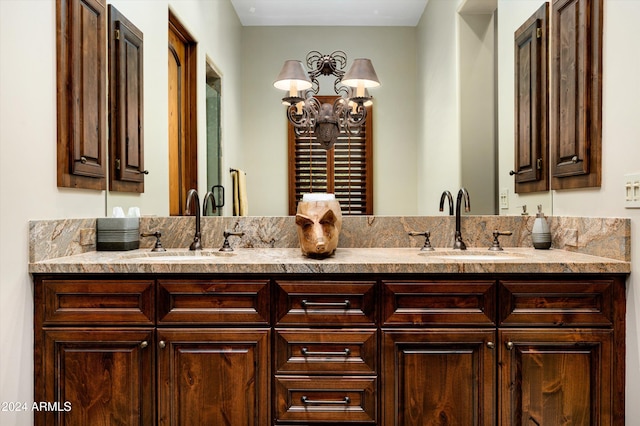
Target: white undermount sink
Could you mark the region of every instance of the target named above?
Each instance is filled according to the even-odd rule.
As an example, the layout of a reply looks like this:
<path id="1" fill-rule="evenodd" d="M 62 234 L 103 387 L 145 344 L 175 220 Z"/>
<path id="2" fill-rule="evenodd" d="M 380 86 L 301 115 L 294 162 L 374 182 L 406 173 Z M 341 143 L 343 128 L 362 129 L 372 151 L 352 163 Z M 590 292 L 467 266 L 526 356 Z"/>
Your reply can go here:
<path id="1" fill-rule="evenodd" d="M 235 256 L 235 252 L 223 252 L 216 250 L 197 250 L 193 251 L 189 250 L 168 250 L 163 252 L 154 252 L 150 251 L 145 253 L 138 253 L 127 255 L 123 255 L 121 259 L 133 260 L 146 262 L 153 261 L 161 262 L 178 261 L 212 261 L 218 258 L 222 258 Z"/>
<path id="2" fill-rule="evenodd" d="M 441 259 L 454 260 L 481 261 L 488 261 L 511 260 L 522 259 L 521 255 L 516 254 L 503 251 L 477 250 L 467 250 L 425 251 L 419 253 L 419 255 Z"/>

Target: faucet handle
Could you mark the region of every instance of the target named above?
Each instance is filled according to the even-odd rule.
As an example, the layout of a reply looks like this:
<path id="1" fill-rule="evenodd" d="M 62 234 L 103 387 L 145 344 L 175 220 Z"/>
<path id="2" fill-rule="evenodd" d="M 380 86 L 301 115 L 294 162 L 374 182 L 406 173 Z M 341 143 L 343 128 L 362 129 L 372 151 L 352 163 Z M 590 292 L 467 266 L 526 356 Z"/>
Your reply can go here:
<path id="1" fill-rule="evenodd" d="M 430 240 L 430 231 L 420 232 L 416 232 L 412 231 L 408 233 L 408 235 L 413 236 L 423 236 L 425 237 L 425 241 L 424 245 L 421 249 L 421 251 L 434 251 L 434 249 L 431 245 Z"/>
<path id="2" fill-rule="evenodd" d="M 494 230 L 493 233 L 493 237 L 494 239 L 492 245 L 489 249 L 491 251 L 502 251 L 503 249 L 500 245 L 498 238 L 500 236 L 508 236 L 512 235 L 512 231 L 502 231 Z"/>
<path id="3" fill-rule="evenodd" d="M 223 233 L 224 239 L 223 246 L 218 250 L 224 252 L 228 252 L 233 251 L 233 249 L 230 245 L 228 239 L 231 236 L 236 236 L 240 237 L 244 236 L 244 232 L 234 232 L 226 230 Z"/>
<path id="4" fill-rule="evenodd" d="M 155 252 L 163 252 L 167 250 L 162 246 L 160 239 L 162 235 L 161 232 L 157 231 L 156 232 L 150 233 L 140 233 L 141 237 L 156 237 L 154 248 L 150 251 Z"/>

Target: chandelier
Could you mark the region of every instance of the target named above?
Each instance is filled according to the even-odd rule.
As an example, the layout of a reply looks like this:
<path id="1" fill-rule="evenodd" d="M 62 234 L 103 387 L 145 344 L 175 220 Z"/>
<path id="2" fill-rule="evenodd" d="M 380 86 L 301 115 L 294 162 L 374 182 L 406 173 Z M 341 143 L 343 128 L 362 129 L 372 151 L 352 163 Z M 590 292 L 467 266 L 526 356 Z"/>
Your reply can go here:
<path id="1" fill-rule="evenodd" d="M 372 98 L 368 93 L 368 88 L 378 87 L 380 84 L 370 59 L 355 59 L 348 71 L 344 71 L 348 59 L 344 51 L 336 51 L 328 55 L 315 51 L 307 53 L 306 62 L 310 71 L 306 71 L 301 61 L 295 60 L 287 60 L 273 85 L 277 88 L 288 91 L 288 95 L 281 100 L 287 108 L 287 116 L 298 136 L 313 134 L 324 149 L 328 150 L 332 148 L 341 132 L 355 135 L 359 134 L 367 115 L 366 107 L 372 104 Z M 334 91 L 339 96 L 332 104 L 320 102 L 316 97 L 320 88 L 318 80 L 319 75 L 336 77 L 334 83 Z"/>

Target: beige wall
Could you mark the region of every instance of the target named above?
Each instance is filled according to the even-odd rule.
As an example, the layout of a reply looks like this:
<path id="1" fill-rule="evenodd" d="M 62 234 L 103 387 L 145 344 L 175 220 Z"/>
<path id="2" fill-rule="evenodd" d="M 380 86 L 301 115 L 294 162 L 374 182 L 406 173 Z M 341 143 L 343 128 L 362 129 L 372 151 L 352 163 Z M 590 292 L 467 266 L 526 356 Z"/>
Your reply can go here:
<path id="1" fill-rule="evenodd" d="M 354 58 L 371 58 L 382 87 L 370 89 L 370 93 L 374 98 L 373 114 L 374 136 L 374 213 L 379 215 L 416 214 L 416 135 L 415 128 L 417 97 L 415 82 L 417 73 L 415 28 L 403 27 L 375 27 L 369 28 L 333 27 L 244 27 L 243 32 L 243 126 L 242 151 L 246 154 L 239 160 L 238 167 L 246 169 L 250 215 L 287 215 L 287 145 L 285 108 L 279 102 L 286 93 L 273 87 L 273 83 L 285 60 L 296 59 L 305 62 L 306 55 L 313 49 L 327 55 L 339 49 L 347 54 L 349 68 Z M 321 94 L 333 94 L 333 79 L 323 76 L 319 79 Z"/>

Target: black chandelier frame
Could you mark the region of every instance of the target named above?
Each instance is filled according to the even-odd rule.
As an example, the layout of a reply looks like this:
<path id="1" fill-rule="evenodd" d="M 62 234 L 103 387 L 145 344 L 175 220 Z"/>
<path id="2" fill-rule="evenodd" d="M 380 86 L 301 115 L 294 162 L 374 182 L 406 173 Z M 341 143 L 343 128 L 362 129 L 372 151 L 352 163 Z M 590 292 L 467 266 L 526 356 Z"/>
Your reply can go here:
<path id="1" fill-rule="evenodd" d="M 317 51 L 310 51 L 306 57 L 309 78 L 312 84 L 311 88 L 304 91 L 302 96 L 290 96 L 283 98 L 283 103 L 288 106 L 287 111 L 287 116 L 297 136 L 308 136 L 313 133 L 323 148 L 328 150 L 333 147 L 339 135 L 343 132 L 349 135 L 359 135 L 367 117 L 367 109 L 365 104 L 371 101 L 371 96 L 356 96 L 356 89 L 345 85 L 341 83 L 344 76 L 347 59 L 345 51 L 338 50 L 328 54 L 323 54 Z M 336 77 L 333 84 L 335 93 L 340 96 L 331 104 L 323 103 L 316 98 L 321 87 L 318 79 L 321 75 Z"/>

